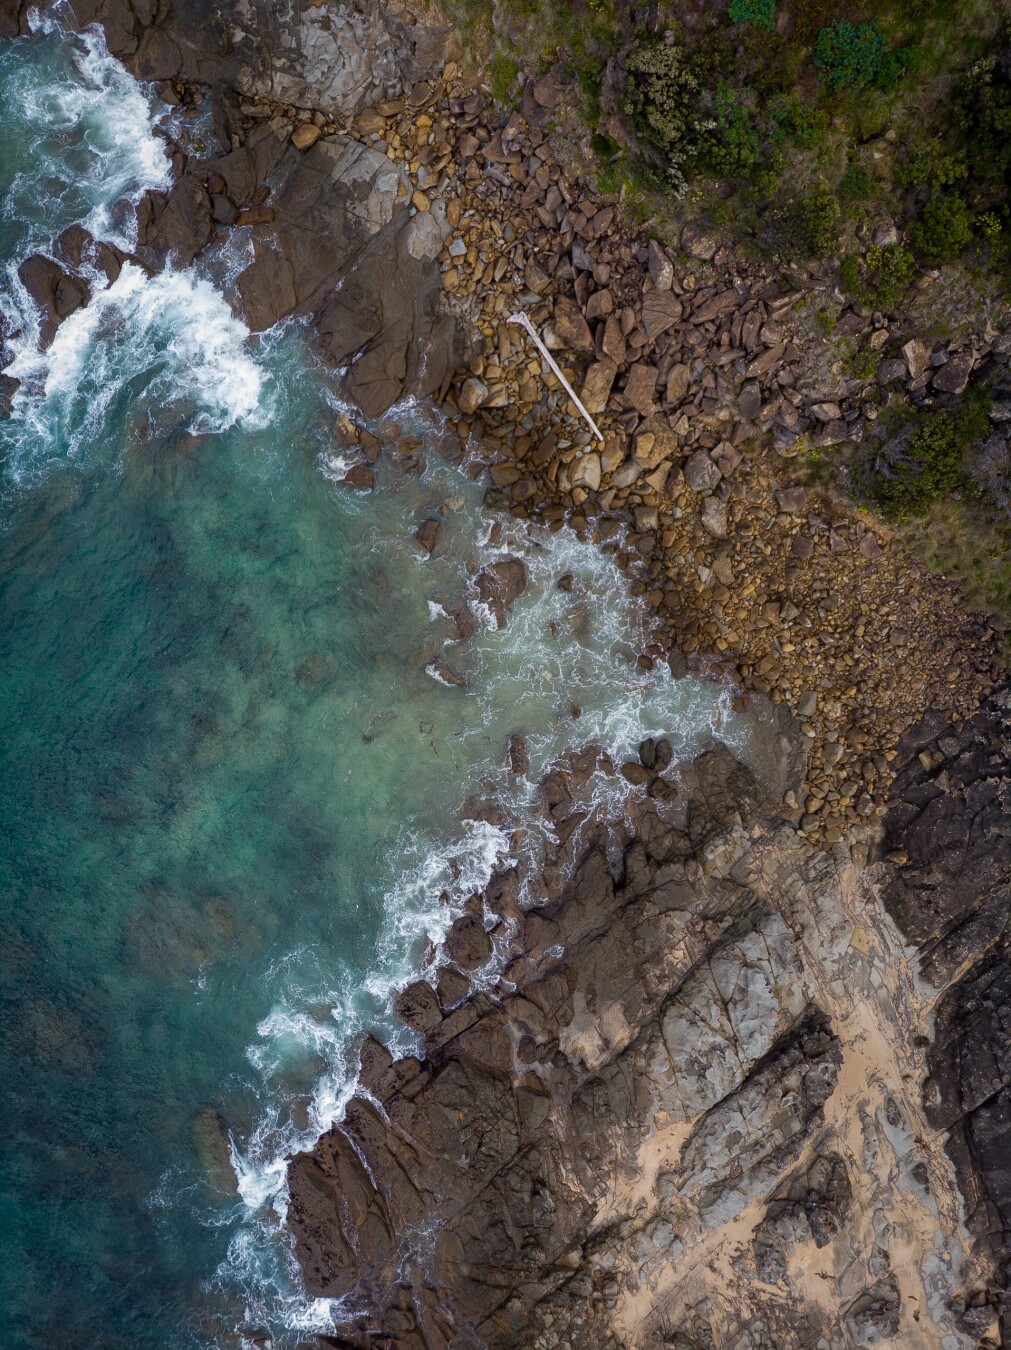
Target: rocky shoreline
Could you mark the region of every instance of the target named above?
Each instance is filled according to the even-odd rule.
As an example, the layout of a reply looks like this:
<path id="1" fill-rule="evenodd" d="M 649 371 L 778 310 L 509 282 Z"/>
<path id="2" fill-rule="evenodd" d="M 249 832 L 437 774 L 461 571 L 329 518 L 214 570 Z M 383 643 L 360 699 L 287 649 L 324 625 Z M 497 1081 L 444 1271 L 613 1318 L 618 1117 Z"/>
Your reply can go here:
<path id="1" fill-rule="evenodd" d="M 936 406 L 1007 367 L 1011 339 L 987 329 L 962 348 L 926 344 L 835 296 L 825 269 L 786 276 L 744 261 L 720 235 L 689 222 L 675 251 L 642 236 L 588 186 L 564 118 L 565 89 L 552 72 L 528 82 L 519 112 L 498 110 L 437 16 L 402 5 L 350 4 L 279 13 L 262 1 L 227 19 L 193 2 L 151 9 L 106 0 L 74 6 L 79 23 L 101 22 L 112 51 L 175 106 L 172 188 L 140 203 L 135 264 L 187 264 L 232 238 L 244 250 L 236 300 L 253 331 L 302 315 L 360 417 L 339 419 L 334 435 L 354 457 L 347 482 L 368 489 L 382 442 L 365 427 L 406 396 L 438 399 L 470 461 L 487 466 L 489 504 L 591 538 L 615 555 L 656 616 L 656 642 L 639 658 L 731 676 L 748 699 L 781 705 L 797 719 L 792 758 L 805 767 L 771 791 L 721 751 L 671 770 L 662 745 L 644 745 L 620 820 L 594 817 L 578 801 L 597 752 L 575 756 L 542 783 L 542 805 L 560 840 L 542 875 L 522 878 L 539 906 L 520 908 L 516 869 L 507 869 L 453 926 L 440 968 L 404 993 L 402 1015 L 424 1037 L 425 1057 L 395 1062 L 374 1042 L 363 1046 L 361 1089 L 343 1122 L 292 1164 L 290 1226 L 309 1292 L 348 1298 L 348 1325 L 334 1344 L 792 1346 L 995 1344 L 1006 1279 L 1002 1255 L 1011 1214 L 1006 1172 L 1007 994 L 1006 708 L 994 689 L 997 640 L 986 622 L 965 613 L 957 589 L 918 567 L 891 532 L 808 480 L 808 451 L 876 438 L 881 396 L 897 383 Z M 20 278 L 41 307 L 47 334 L 89 298 L 81 261 L 92 260 L 113 280 L 127 256 L 69 230 L 56 257 L 26 259 Z M 873 379 L 853 379 L 826 361 L 814 314 L 824 304 L 880 358 Z M 538 327 L 605 433 L 598 446 L 509 315 L 522 308 Z M 27 30 L 27 7 L 3 2 L 0 37 Z M 494 944 L 504 968 L 493 988 L 470 989 Z"/>

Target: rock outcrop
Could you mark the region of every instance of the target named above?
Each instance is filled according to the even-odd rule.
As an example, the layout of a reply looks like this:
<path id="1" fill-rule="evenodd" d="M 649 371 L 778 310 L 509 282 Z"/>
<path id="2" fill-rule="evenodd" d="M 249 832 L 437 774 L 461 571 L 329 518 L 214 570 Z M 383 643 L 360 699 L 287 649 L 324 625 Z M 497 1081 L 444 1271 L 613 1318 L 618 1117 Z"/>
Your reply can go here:
<path id="1" fill-rule="evenodd" d="M 930 1000 L 915 990 L 880 898 L 890 867 L 868 864 L 859 847 L 820 852 L 774 815 L 754 776 L 720 748 L 673 772 L 649 742 L 640 757 L 644 781 L 610 824 L 587 809 L 581 793 L 599 758 L 591 751 L 549 774 L 542 786 L 543 808 L 564 840 L 534 875 L 498 875 L 481 902 L 502 973 L 460 1001 L 459 981 L 472 973 L 458 962 L 405 993 L 402 1007 L 424 1038 L 424 1057 L 396 1061 L 372 1040 L 362 1050 L 362 1087 L 342 1122 L 291 1164 L 289 1221 L 309 1292 L 344 1299 L 340 1345 L 412 1347 L 865 1346 L 918 1330 L 925 1345 L 971 1346 L 965 1312 L 984 1286 L 962 1246 L 953 1168 L 924 1115 L 920 1094 L 926 1041 L 915 1036 Z M 984 1296 L 973 1326 L 995 1316 Z"/>
<path id="2" fill-rule="evenodd" d="M 1011 691 L 999 690 L 969 722 L 949 726 L 938 716 L 926 718 L 901 742 L 904 763 L 895 783 L 895 801 L 886 818 L 885 845 L 897 871 L 886 893 L 887 904 L 910 942 L 916 945 L 924 977 L 944 992 L 937 1005 L 926 1095 L 928 1120 L 935 1129 L 947 1132 L 949 1153 L 956 1166 L 970 1229 L 992 1257 L 992 1289 L 1005 1290 L 1009 1284 L 1008 1250 L 1011 1239 L 1011 837 Z M 965 1317 L 980 1329 L 988 1323 L 987 1299 L 978 1295 L 966 1306 Z M 1005 1337 L 1011 1336 L 1011 1309 L 1005 1307 Z"/>

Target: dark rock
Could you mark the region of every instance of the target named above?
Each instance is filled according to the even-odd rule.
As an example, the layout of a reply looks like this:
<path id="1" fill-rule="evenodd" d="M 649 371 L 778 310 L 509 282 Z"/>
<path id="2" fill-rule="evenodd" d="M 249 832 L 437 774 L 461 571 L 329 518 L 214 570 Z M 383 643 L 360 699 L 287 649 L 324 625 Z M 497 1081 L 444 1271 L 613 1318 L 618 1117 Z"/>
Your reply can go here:
<path id="1" fill-rule="evenodd" d="M 60 322 L 86 303 L 90 295 L 86 282 L 65 273 L 53 259 L 40 255 L 32 255 L 22 261 L 18 268 L 18 276 L 38 310 L 40 327 L 40 347 L 47 347 L 52 341 Z"/>
<path id="2" fill-rule="evenodd" d="M 411 1028 L 424 1034 L 434 1029 L 442 1020 L 442 1013 L 435 990 L 427 982 L 417 981 L 404 989 L 398 996 L 396 1002 L 396 1010 L 399 1017 Z"/>
<path id="3" fill-rule="evenodd" d="M 341 481 L 343 485 L 359 490 L 370 490 L 374 487 L 375 479 L 374 471 L 366 464 L 357 463 L 348 468 Z"/>
<path id="4" fill-rule="evenodd" d="M 967 386 L 975 363 L 972 353 L 966 352 L 951 357 L 946 364 L 941 367 L 933 377 L 933 387 L 940 392 L 955 395 L 961 394 Z"/>
<path id="5" fill-rule="evenodd" d="M 650 769 L 642 764 L 634 761 L 628 761 L 620 767 L 620 773 L 631 785 L 643 785 L 649 782 L 652 776 Z"/>
<path id="6" fill-rule="evenodd" d="M 684 476 L 686 484 L 693 491 L 700 494 L 711 492 L 716 488 L 722 476 L 721 470 L 704 450 L 696 450 L 684 465 Z"/>
<path id="7" fill-rule="evenodd" d="M 418 527 L 415 532 L 415 539 L 422 551 L 431 557 L 435 550 L 437 544 L 440 528 L 440 521 L 435 518 L 426 518 Z"/>
<path id="8" fill-rule="evenodd" d="M 507 557 L 483 567 L 475 578 L 474 583 L 479 601 L 489 608 L 499 628 L 504 625 L 510 607 L 526 588 L 526 570 L 522 561 L 514 557 Z"/>
<path id="9" fill-rule="evenodd" d="M 465 970 L 472 970 L 484 964 L 490 956 L 492 951 L 491 941 L 482 923 L 472 915 L 464 915 L 453 922 L 445 941 L 445 949 L 449 959 Z"/>
<path id="10" fill-rule="evenodd" d="M 719 238 L 717 232 L 708 228 L 700 222 L 690 222 L 683 227 L 681 238 L 681 247 L 691 257 L 702 260 L 712 260 L 719 246 Z"/>
<path id="11" fill-rule="evenodd" d="M 509 742 L 509 758 L 510 772 L 518 776 L 525 776 L 529 771 L 530 764 L 529 755 L 525 738 L 519 735 L 512 735 Z"/>

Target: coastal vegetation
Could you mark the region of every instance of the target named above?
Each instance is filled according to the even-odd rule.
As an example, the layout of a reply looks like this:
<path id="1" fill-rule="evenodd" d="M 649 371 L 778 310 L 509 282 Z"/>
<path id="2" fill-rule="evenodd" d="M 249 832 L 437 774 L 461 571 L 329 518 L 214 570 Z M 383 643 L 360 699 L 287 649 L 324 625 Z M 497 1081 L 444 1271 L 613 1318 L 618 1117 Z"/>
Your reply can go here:
<path id="1" fill-rule="evenodd" d="M 638 6 L 610 0 L 446 0 L 479 60 L 492 55 L 492 90 L 500 103 L 519 102 L 523 73 L 552 72 L 574 91 L 573 114 L 596 161 L 597 187 L 615 198 L 659 240 L 674 244 L 686 219 L 716 230 L 746 256 L 772 258 L 788 273 L 816 275 L 823 294 L 815 324 L 821 338 L 838 344 L 848 380 L 861 382 L 884 416 L 868 442 L 819 450 L 811 461 L 819 481 L 839 487 L 922 545 L 933 565 L 966 577 L 970 597 L 992 612 L 1011 615 L 1011 592 L 1000 561 L 1011 519 L 1002 479 L 987 448 L 989 393 L 985 369 L 952 397 L 926 383 L 902 392 L 879 374 L 884 359 L 914 335 L 934 345 L 963 335 L 1007 300 L 1011 258 L 1011 18 L 997 0 L 781 0 L 700 0 L 689 6 L 661 2 Z M 848 341 L 833 330 L 844 309 L 862 317 L 863 333 Z M 868 340 L 894 333 L 888 353 Z"/>

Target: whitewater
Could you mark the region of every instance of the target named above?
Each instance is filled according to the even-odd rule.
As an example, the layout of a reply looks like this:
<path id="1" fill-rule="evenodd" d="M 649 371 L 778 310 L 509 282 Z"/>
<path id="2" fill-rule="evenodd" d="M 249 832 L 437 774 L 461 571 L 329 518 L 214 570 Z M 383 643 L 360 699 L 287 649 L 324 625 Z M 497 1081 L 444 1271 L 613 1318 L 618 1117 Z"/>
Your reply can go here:
<path id="1" fill-rule="evenodd" d="M 515 862 L 513 830 L 466 817 L 466 801 L 491 795 L 523 829 L 526 871 L 533 876 L 546 827 L 534 810 L 538 779 L 565 750 L 598 743 L 620 764 L 645 736 L 667 736 L 682 759 L 720 737 L 746 754 L 748 731 L 720 687 L 636 664 L 649 636 L 648 615 L 611 558 L 566 531 L 544 533 L 488 515 L 480 483 L 436 454 L 442 430 L 432 410 L 405 404 L 390 419 L 421 442 L 425 472 L 404 475 L 387 456 L 368 495 L 347 488 L 333 421 L 348 410 L 294 323 L 254 339 L 231 307 L 230 240 L 193 268 L 150 275 L 129 261 L 112 284 L 91 272 L 92 299 L 63 322 L 48 347 L 17 267 L 33 252 L 53 253 L 61 230 L 76 223 L 128 252 L 134 243 L 132 203 L 168 182 L 172 113 L 110 57 L 97 30 L 74 36 L 52 21 L 0 51 L 0 88 L 15 129 L 0 153 L 0 302 L 4 372 L 19 384 L 0 432 L 0 603 L 4 638 L 2 804 L 11 842 L 0 863 L 6 986 L 3 1202 L 10 1219 L 4 1296 L 15 1345 L 213 1346 L 230 1337 L 282 1346 L 336 1325 L 339 1308 L 304 1296 L 284 1233 L 286 1159 L 337 1121 L 355 1088 L 356 1044 L 370 1030 L 402 1055 L 417 1045 L 392 1012 L 393 998 L 494 869 Z M 528 585 L 501 627 L 478 601 L 474 574 L 504 556 L 523 559 Z M 440 519 L 440 546 L 429 560 L 413 538 L 418 522 Z M 526 738 L 529 773 L 504 773 L 510 736 Z M 427 673 L 439 657 L 465 681 L 452 688 Z M 614 782 L 600 773 L 589 786 L 590 801 L 605 805 Z M 451 614 L 469 613 L 475 634 L 462 642 Z"/>

